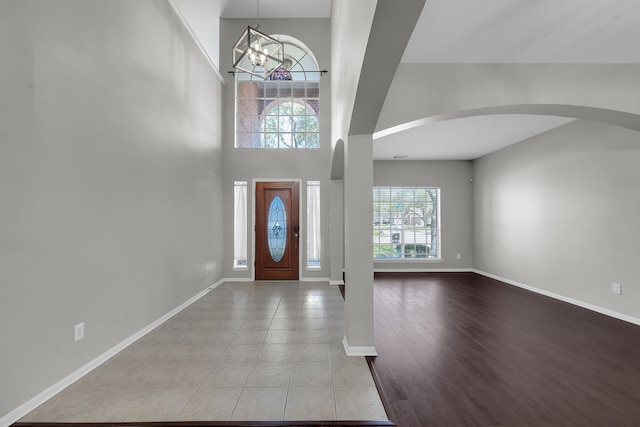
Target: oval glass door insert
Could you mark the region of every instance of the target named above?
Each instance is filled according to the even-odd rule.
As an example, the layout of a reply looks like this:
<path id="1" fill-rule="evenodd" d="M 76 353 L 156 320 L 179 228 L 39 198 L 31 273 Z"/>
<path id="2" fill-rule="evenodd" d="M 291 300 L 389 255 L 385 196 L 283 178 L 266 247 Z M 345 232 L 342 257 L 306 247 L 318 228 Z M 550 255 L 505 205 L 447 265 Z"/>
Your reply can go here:
<path id="1" fill-rule="evenodd" d="M 271 257 L 276 262 L 280 262 L 284 254 L 286 245 L 287 221 L 284 203 L 280 196 L 275 196 L 271 202 L 269 209 L 267 222 L 268 232 L 268 244 Z"/>

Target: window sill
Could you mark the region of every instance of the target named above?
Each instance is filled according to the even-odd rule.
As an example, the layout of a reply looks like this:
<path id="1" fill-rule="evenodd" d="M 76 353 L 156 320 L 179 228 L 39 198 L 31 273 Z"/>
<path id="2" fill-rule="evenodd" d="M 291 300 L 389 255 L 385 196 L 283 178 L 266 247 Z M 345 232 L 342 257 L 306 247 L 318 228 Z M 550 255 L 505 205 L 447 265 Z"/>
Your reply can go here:
<path id="1" fill-rule="evenodd" d="M 305 269 L 307 271 L 319 271 L 323 268 L 320 266 L 306 266 Z"/>
<path id="2" fill-rule="evenodd" d="M 248 269 L 248 267 L 244 266 L 242 267 L 233 267 L 232 271 L 247 271 Z"/>

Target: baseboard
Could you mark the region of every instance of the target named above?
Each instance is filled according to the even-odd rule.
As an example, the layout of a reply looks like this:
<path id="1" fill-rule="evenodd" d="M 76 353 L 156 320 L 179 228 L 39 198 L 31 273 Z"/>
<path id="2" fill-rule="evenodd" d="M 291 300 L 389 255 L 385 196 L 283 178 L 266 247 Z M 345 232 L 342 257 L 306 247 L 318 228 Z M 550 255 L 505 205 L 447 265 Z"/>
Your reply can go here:
<path id="1" fill-rule="evenodd" d="M 640 325 L 640 319 L 621 313 L 601 307 L 565 296 L 551 292 L 502 277 L 476 269 L 472 269 L 475 273 L 527 290 L 577 306 L 602 314 L 637 325 Z"/>
<path id="2" fill-rule="evenodd" d="M 377 356 L 377 352 L 374 346 L 350 346 L 345 335 L 343 338 L 343 346 L 345 350 L 347 356 Z"/>
<path id="3" fill-rule="evenodd" d="M 64 378 L 46 389 L 31 399 L 0 418 L 0 427 L 10 426 L 48 400 L 93 370 L 160 325 L 202 297 L 224 282 L 220 280 L 205 289 L 168 313 L 114 346 L 102 354 Z"/>
<path id="4" fill-rule="evenodd" d="M 245 283 L 251 282 L 255 281 L 251 278 L 226 278 L 221 280 L 223 281 L 221 282 L 230 282 Z"/>
<path id="5" fill-rule="evenodd" d="M 346 283 L 342 280 L 329 280 L 329 284 L 332 285 L 338 286 L 339 285 L 343 285 Z"/>
<path id="6" fill-rule="evenodd" d="M 330 282 L 330 279 L 327 277 L 302 277 L 298 280 L 301 282 Z M 251 278 L 226 278 L 221 281 L 226 282 L 230 282 L 245 283 L 254 282 L 255 280 Z M 290 280 L 290 282 L 297 282 L 294 280 Z M 278 282 L 282 282 L 283 281 L 274 280 Z"/>
<path id="7" fill-rule="evenodd" d="M 426 273 L 431 272 L 435 273 L 446 272 L 474 272 L 475 270 L 471 268 L 386 268 L 374 268 L 374 273 Z"/>
<path id="8" fill-rule="evenodd" d="M 331 280 L 327 277 L 304 277 L 299 280 L 302 282 L 328 282 Z"/>

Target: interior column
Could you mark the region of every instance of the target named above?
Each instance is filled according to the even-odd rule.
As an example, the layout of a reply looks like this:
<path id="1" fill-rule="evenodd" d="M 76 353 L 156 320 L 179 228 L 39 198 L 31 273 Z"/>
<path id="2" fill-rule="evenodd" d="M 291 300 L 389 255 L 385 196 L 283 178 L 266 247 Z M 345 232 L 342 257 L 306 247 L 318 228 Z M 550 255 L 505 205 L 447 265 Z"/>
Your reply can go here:
<path id="1" fill-rule="evenodd" d="M 374 344 L 373 279 L 372 207 L 373 166 L 372 149 L 372 135 L 350 135 L 345 143 L 344 190 L 345 278 L 345 333 L 343 344 L 348 355 L 367 356 L 377 355 Z"/>

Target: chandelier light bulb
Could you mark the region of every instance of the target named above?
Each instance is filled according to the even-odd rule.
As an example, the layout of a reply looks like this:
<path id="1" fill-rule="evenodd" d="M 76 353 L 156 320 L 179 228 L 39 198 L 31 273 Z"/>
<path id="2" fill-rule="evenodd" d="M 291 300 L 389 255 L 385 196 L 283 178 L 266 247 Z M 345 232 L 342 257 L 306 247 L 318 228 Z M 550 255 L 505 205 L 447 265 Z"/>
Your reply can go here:
<path id="1" fill-rule="evenodd" d="M 261 33 L 257 24 L 255 29 L 249 26 L 235 44 L 233 50 L 233 67 L 239 70 L 262 78 L 266 80 L 283 62 L 282 43 L 275 39 L 265 34 Z"/>

